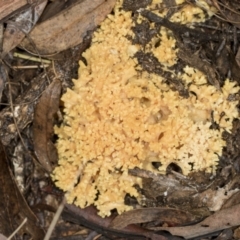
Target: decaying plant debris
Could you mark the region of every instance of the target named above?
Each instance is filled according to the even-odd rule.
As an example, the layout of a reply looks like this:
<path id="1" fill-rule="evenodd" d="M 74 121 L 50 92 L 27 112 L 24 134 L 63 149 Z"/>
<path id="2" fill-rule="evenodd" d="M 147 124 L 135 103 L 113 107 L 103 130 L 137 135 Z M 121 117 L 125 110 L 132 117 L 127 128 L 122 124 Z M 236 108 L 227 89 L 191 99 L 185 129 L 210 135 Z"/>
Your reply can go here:
<path id="1" fill-rule="evenodd" d="M 28 221 L 14 238 L 19 239 L 43 239 L 57 208 L 65 195 L 54 186 L 49 174 L 58 161 L 52 147 L 56 139 L 53 134 L 53 124 L 59 125 L 62 120 L 62 103 L 58 100 L 60 92 L 65 92 L 67 87 L 72 87 L 71 79 L 77 77 L 78 59 L 86 60 L 80 55 L 90 44 L 92 31 L 103 20 L 107 13 L 110 13 L 115 1 L 91 1 L 93 5 L 89 6 L 89 1 L 68 0 L 65 5 L 60 1 L 42 1 L 29 3 L 20 1 L 22 9 L 18 10 L 10 4 L 8 10 L 10 15 L 3 15 L 0 29 L 1 39 L 0 93 L 1 99 L 0 125 L 2 170 L 0 191 L 2 196 L 0 211 L 1 215 L 0 233 L 8 237 L 26 217 Z M 136 209 L 118 216 L 114 211 L 110 217 L 103 219 L 97 215 L 96 209 L 92 206 L 83 209 L 67 204 L 52 234 L 51 239 L 118 239 L 219 239 L 240 239 L 239 205 L 240 201 L 240 119 L 234 119 L 232 133 L 224 132 L 222 137 L 228 143 L 219 159 L 216 176 L 203 172 L 194 172 L 187 176 L 183 176 L 180 168 L 175 164 L 169 164 L 166 175 L 157 174 L 137 168 L 129 169 L 129 174 L 143 178 L 143 188 L 136 187 L 142 194 L 141 204 L 146 207 L 139 209 L 139 202 L 127 195 L 124 201 Z M 162 26 L 171 30 L 177 40 L 179 60 L 173 70 L 181 72 L 186 64 L 198 69 L 206 75 L 209 84 L 214 86 L 219 92 L 227 77 L 240 83 L 240 66 L 239 62 L 240 44 L 240 3 L 236 0 L 213 0 L 207 1 L 217 10 L 215 15 L 205 23 L 195 24 L 194 28 L 187 25 L 169 21 L 170 16 L 186 4 L 196 5 L 198 1 L 188 1 L 177 7 L 175 1 L 163 0 L 158 6 L 160 12 L 168 8 L 167 18 L 161 18 L 146 8 L 152 1 L 124 0 L 123 7 L 125 11 L 132 11 L 133 20 L 140 13 L 146 21 L 135 25 L 135 37 L 131 41 L 145 46 L 159 31 Z M 142 51 L 136 54 L 136 59 L 145 71 L 164 75 L 168 84 L 184 98 L 188 98 L 190 93 L 181 80 L 174 77 L 150 54 Z M 39 63 L 27 60 L 12 58 L 15 51 L 31 56 L 29 52 L 34 52 L 34 56 L 39 59 Z M 76 13 L 71 16 L 65 14 L 78 8 L 81 3 L 85 8 L 84 17 L 79 19 Z M 64 35 L 55 24 L 67 20 L 64 27 L 68 30 Z M 85 28 L 79 39 L 74 36 L 81 27 L 81 23 Z M 229 96 L 229 101 L 239 101 L 239 93 Z M 219 128 L 212 114 L 212 128 Z M 45 66 L 43 60 L 51 60 L 51 65 Z M 54 9 L 59 9 L 57 15 L 53 15 Z M 35 16 L 35 21 L 27 21 Z M 61 37 L 55 42 L 55 36 Z M 155 27 L 150 29 L 152 22 Z M 44 34 L 44 28 L 49 32 Z M 0 10 L 5 6 L 0 5 Z"/>

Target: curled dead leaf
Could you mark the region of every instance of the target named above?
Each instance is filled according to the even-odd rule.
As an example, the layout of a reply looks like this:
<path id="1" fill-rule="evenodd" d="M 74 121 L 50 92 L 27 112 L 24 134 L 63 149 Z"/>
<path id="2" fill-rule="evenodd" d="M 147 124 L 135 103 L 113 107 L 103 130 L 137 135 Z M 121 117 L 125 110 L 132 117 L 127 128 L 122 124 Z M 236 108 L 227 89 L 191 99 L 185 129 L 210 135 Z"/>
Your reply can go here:
<path id="1" fill-rule="evenodd" d="M 3 64 L 1 62 L 0 65 L 0 102 L 2 98 L 2 93 L 4 89 L 4 85 L 7 81 L 7 77 L 6 70 Z"/>
<path id="2" fill-rule="evenodd" d="M 164 233 L 158 234 L 151 230 L 145 229 L 140 226 L 134 225 L 135 224 L 130 225 L 125 228 L 120 230 L 109 227 L 111 222 L 115 217 L 116 215 L 113 214 L 109 217 L 101 218 L 97 213 L 97 209 L 93 206 L 89 206 L 84 209 L 81 209 L 73 205 L 65 204 L 66 207 L 63 212 L 62 217 L 66 220 L 75 223 L 83 225 L 98 232 L 107 237 L 113 239 L 117 236 L 126 239 L 140 239 L 163 240 L 180 240 L 181 238 L 170 235 L 172 234 Z"/>
<path id="3" fill-rule="evenodd" d="M 21 230 L 21 234 L 26 233 L 31 234 L 33 239 L 39 240 L 43 239 L 44 234 L 43 230 L 39 227 L 37 225 L 38 220 L 29 207 L 21 193 L 18 188 L 13 175 L 8 165 L 3 145 L 0 142 L 0 162 L 1 166 L 0 171 L 0 186 L 1 184 L 0 191 L 1 198 L 0 205 L 0 232 L 6 236 L 10 236 L 25 218 L 27 218 L 27 221 Z"/>
<path id="4" fill-rule="evenodd" d="M 61 91 L 61 82 L 58 80 L 54 80 L 43 93 L 36 107 L 34 115 L 33 128 L 33 139 L 34 143 L 35 153 L 39 161 L 42 165 L 48 172 L 52 171 L 52 164 L 57 162 L 57 153 L 53 143 L 51 141 L 53 133 L 53 122 L 54 116 L 58 111 L 60 95 Z"/>
<path id="5" fill-rule="evenodd" d="M 111 227 L 115 229 L 122 229 L 131 224 L 142 223 L 150 222 L 154 221 L 171 224 L 172 225 L 184 225 L 191 222 L 195 220 L 194 216 L 189 213 L 177 209 L 156 207 L 157 208 L 151 208 L 135 209 L 124 213 L 116 217 L 111 223 L 109 227 Z"/>
<path id="6" fill-rule="evenodd" d="M 189 226 L 181 227 L 166 227 L 152 228 L 155 230 L 164 230 L 169 232 L 173 235 L 181 236 L 185 238 L 186 239 L 190 239 L 196 237 L 198 237 L 212 233 L 225 229 L 240 225 L 240 220 L 239 216 L 240 208 L 240 204 L 237 204 L 237 205 L 218 211 L 204 220 L 197 224 Z"/>

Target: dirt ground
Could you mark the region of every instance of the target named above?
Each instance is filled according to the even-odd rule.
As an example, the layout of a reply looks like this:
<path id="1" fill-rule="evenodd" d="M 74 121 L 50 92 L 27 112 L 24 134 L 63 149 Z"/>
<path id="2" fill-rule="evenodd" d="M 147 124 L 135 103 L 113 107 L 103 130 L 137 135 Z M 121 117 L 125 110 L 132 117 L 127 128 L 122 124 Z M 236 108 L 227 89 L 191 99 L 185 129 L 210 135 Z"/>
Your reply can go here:
<path id="1" fill-rule="evenodd" d="M 175 164 L 170 164 L 165 175 L 157 174 L 137 168 L 129 170 L 129 174 L 143 178 L 143 187 L 138 189 L 145 197 L 143 207 L 132 197 L 127 195 L 125 199 L 126 204 L 132 205 L 135 209 L 119 216 L 114 210 L 110 217 L 100 218 L 94 206 L 81 209 L 73 205 L 65 203 L 64 193 L 56 187 L 51 179 L 51 173 L 58 160 L 57 151 L 54 144 L 57 138 L 53 131 L 53 126 L 61 124 L 63 104 L 60 100 L 62 93 L 73 86 L 72 79 L 78 76 L 79 59 L 85 61 L 81 54 L 91 45 L 91 34 L 112 10 L 116 0 L 100 1 L 81 0 L 29 1 L 20 0 L 0 2 L 0 47 L 1 53 L 0 76 L 0 136 L 1 140 L 0 197 L 0 239 L 7 239 L 19 227 L 12 239 L 56 240 L 91 239 L 151 239 L 155 240 L 180 239 L 216 239 L 221 240 L 240 239 L 240 118 L 234 119 L 232 132 L 223 132 L 222 137 L 227 143 L 219 159 L 216 176 L 203 172 L 193 172 L 188 176 L 184 176 L 180 167 Z M 179 63 L 175 66 L 178 72 L 187 64 L 203 72 L 207 77 L 208 83 L 220 90 L 227 78 L 236 81 L 240 86 L 240 2 L 236 0 L 205 0 L 217 9 L 217 13 L 210 19 L 191 28 L 186 25 L 169 21 L 170 16 L 186 4 L 195 4 L 199 1 L 190 0 L 177 7 L 175 0 L 163 0 L 159 7 L 159 11 L 164 8 L 169 8 L 168 18 L 162 19 L 145 8 L 151 1 L 124 0 L 123 9 L 132 12 L 133 19 L 139 13 L 146 19 L 134 29 L 135 37 L 132 42 L 144 46 L 157 34 L 160 28 L 164 27 L 172 31 L 177 40 Z M 189 93 L 180 80 L 171 76 L 151 54 L 141 51 L 135 56 L 142 70 L 164 76 L 167 83 L 184 98 L 188 98 Z M 239 93 L 229 96 L 229 101 L 239 101 Z M 218 125 L 212 116 L 211 128 L 218 129 Z M 155 23 L 156 29 L 150 29 L 150 23 Z M 219 205 L 216 211 L 211 209 Z M 141 13 L 137 12 L 141 8 Z"/>

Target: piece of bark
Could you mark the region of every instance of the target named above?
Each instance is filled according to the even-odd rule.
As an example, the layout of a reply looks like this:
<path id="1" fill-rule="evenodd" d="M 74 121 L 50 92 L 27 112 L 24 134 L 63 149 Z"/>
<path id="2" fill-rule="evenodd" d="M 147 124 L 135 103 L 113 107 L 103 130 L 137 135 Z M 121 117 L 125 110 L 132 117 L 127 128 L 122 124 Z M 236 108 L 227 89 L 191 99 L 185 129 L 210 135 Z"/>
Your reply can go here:
<path id="1" fill-rule="evenodd" d="M 111 11 L 115 4 L 116 0 L 79 0 L 74 4 L 73 4 L 67 9 L 61 12 L 54 17 L 39 24 L 33 30 L 29 35 L 29 37 L 24 39 L 20 46 L 29 50 L 36 53 L 36 48 L 38 49 L 38 53 L 43 54 L 53 54 L 67 49 L 75 46 L 81 43 L 86 35 L 88 31 L 95 29 L 105 18 Z"/>
<path id="2" fill-rule="evenodd" d="M 54 80 L 43 93 L 35 109 L 33 124 L 33 138 L 35 153 L 39 161 L 46 171 L 51 172 L 53 168 L 53 165 L 57 163 L 57 154 L 56 149 L 51 141 L 53 133 L 53 122 L 54 116 L 57 112 L 59 107 L 59 103 L 61 90 L 61 82 L 58 80 Z"/>
<path id="3" fill-rule="evenodd" d="M 21 230 L 21 234 L 28 233 L 32 235 L 32 239 L 38 240 L 42 240 L 44 236 L 44 233 L 42 229 L 36 225 L 38 221 L 36 217 L 30 209 L 21 193 L 18 188 L 16 184 L 15 179 L 8 165 L 7 160 L 4 149 L 2 144 L 0 142 L 0 162 L 1 166 L 0 171 L 0 193 L 1 197 L 0 206 L 0 232 L 6 236 L 10 236 L 12 233 L 20 224 L 27 217 L 27 222 L 23 226 Z"/>

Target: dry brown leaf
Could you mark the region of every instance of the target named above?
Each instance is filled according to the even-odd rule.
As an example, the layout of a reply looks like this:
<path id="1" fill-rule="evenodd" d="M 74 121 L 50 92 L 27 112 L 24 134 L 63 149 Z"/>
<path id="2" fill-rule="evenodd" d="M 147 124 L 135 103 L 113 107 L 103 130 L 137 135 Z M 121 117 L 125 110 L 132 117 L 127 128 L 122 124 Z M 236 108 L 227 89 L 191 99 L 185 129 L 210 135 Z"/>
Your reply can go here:
<path id="1" fill-rule="evenodd" d="M 74 223 L 83 225 L 100 233 L 106 236 L 111 239 L 115 239 L 116 236 L 123 237 L 123 239 L 140 239 L 163 240 L 180 240 L 181 238 L 176 237 L 169 234 L 161 233 L 163 234 L 158 234 L 152 231 L 133 224 L 121 230 L 111 228 L 109 226 L 112 220 L 114 219 L 115 215 L 113 214 L 109 217 L 102 218 L 97 214 L 97 210 L 94 206 L 89 206 L 84 209 L 80 209 L 80 208 L 66 203 L 66 207 L 62 215 L 63 219 Z"/>
<path id="2" fill-rule="evenodd" d="M 240 48 L 239 46 L 237 53 L 235 57 L 235 59 L 239 67 L 240 67 Z"/>
<path id="3" fill-rule="evenodd" d="M 4 26 L 1 22 L 0 25 L 0 52 L 2 52 L 3 42 L 3 32 Z"/>
<path id="4" fill-rule="evenodd" d="M 76 3 L 76 0 L 71 0 L 65 1 L 59 0 L 55 0 L 53 1 L 49 1 L 49 2 L 44 11 L 40 19 L 39 18 L 39 23 L 40 23 L 49 19 L 55 16 L 65 9 L 69 8 L 71 5 Z"/>
<path id="5" fill-rule="evenodd" d="M 206 218 L 206 219 L 199 223 L 194 225 L 183 227 L 164 227 L 154 228 L 154 230 L 164 230 L 169 232 L 173 235 L 180 236 L 184 237 L 186 239 L 190 239 L 196 237 L 198 237 L 212 233 L 225 229 L 240 225 L 240 220 L 239 216 L 240 208 L 240 204 L 235 205 L 235 206 L 221 210 Z"/>
<path id="6" fill-rule="evenodd" d="M 51 54 L 56 53 L 77 45 L 81 43 L 86 35 L 88 31 L 92 30 L 105 19 L 106 15 L 110 13 L 115 4 L 116 0 L 79 0 L 74 4 L 70 6 L 70 7 L 54 17 L 41 23 L 34 28 L 29 37 L 34 43 L 34 47 L 26 37 L 20 45 L 30 51 L 35 52 L 35 47 L 36 46 L 40 54 Z"/>
<path id="7" fill-rule="evenodd" d="M 26 0 L 13 0 L 9 1 L 0 1 L 0 17 L 1 15 L 0 21 L 2 20 L 10 14 L 13 14 L 15 11 L 20 9 L 27 5 L 28 5 L 28 1 Z"/>
<path id="8" fill-rule="evenodd" d="M 0 205 L 0 232 L 6 236 L 11 235 L 24 219 L 27 218 L 27 222 L 22 228 L 21 233 L 27 233 L 31 234 L 33 239 L 38 240 L 43 240 L 44 233 L 42 229 L 36 226 L 37 219 L 28 206 L 24 198 L 21 194 L 17 186 L 13 175 L 9 168 L 5 154 L 4 148 L 0 142 L 0 162 L 1 166 L 0 171 L 0 194 L 1 198 Z"/>
<path id="9" fill-rule="evenodd" d="M 177 225 L 186 224 L 196 220 L 195 219 L 194 216 L 184 211 L 178 210 L 179 209 L 155 207 L 157 208 L 151 208 L 135 209 L 124 213 L 116 217 L 111 223 L 109 227 L 111 227 L 115 229 L 122 229 L 131 224 L 142 223 L 150 222 L 155 221 L 159 221 L 163 223 L 167 223 L 171 225 Z"/>
<path id="10" fill-rule="evenodd" d="M 0 63 L 0 102 L 2 99 L 2 93 L 4 89 L 5 84 L 7 81 L 7 77 L 6 73 L 7 73 L 6 69 L 2 63 Z"/>
<path id="11" fill-rule="evenodd" d="M 46 0 L 42 2 L 33 7 L 31 7 L 22 12 L 15 17 L 9 21 L 7 22 L 7 26 L 4 33 L 3 45 L 1 57 L 4 58 L 5 55 L 19 44 L 22 40 L 32 29 L 35 25 L 42 13 L 48 1 Z"/>
<path id="12" fill-rule="evenodd" d="M 36 155 L 40 163 L 41 163 L 45 170 L 52 171 L 52 163 L 57 161 L 57 153 L 55 147 L 51 140 L 53 133 L 53 122 L 54 116 L 58 111 L 61 89 L 61 82 L 58 80 L 54 80 L 43 93 L 36 107 L 34 115 L 33 128 L 33 135 L 34 147 Z"/>
<path id="13" fill-rule="evenodd" d="M 38 4 L 46 0 L 30 0 L 32 1 L 26 0 L 7 0 L 3 1 L 0 1 L 0 23 L 4 22 L 5 21 L 9 18 L 31 6 L 35 5 L 33 4 Z"/>

